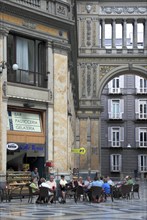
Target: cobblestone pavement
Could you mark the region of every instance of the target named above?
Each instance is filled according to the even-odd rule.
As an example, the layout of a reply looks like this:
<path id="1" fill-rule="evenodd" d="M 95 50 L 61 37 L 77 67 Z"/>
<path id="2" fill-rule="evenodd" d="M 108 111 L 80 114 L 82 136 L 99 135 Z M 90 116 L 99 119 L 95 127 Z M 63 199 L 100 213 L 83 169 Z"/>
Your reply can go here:
<path id="1" fill-rule="evenodd" d="M 72 220 L 89 220 L 93 219 L 98 220 L 113 220 L 111 219 L 118 220 L 147 220 L 147 182 L 141 182 L 140 185 L 141 190 L 140 191 L 140 198 L 139 200 L 136 194 L 134 199 L 126 200 L 128 199 L 118 199 L 113 202 L 108 198 L 107 202 L 98 204 L 79 201 L 76 205 L 72 199 L 68 200 L 66 204 L 62 204 L 58 203 L 50 205 L 40 204 L 28 204 L 28 199 L 23 199 L 21 203 L 19 199 L 13 199 L 11 202 L 7 203 L 6 202 L 0 203 L 0 220 L 28 220 L 26 219 L 33 220 L 67 220 L 65 219 Z"/>

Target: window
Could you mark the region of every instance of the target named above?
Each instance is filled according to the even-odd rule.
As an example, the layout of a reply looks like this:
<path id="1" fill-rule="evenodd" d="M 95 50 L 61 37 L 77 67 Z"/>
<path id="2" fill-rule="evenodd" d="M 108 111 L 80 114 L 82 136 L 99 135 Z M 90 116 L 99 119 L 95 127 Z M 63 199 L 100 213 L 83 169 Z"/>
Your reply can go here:
<path id="1" fill-rule="evenodd" d="M 113 147 L 121 147 L 122 145 L 123 140 L 124 142 L 124 128 L 122 127 L 109 127 L 108 130 L 108 141 L 110 146 Z"/>
<path id="2" fill-rule="evenodd" d="M 144 155 L 138 155 L 138 168 L 139 172 L 147 172 L 147 154 L 142 154 Z"/>
<path id="3" fill-rule="evenodd" d="M 147 147 L 147 128 L 136 128 L 136 141 L 137 147 Z"/>
<path id="4" fill-rule="evenodd" d="M 124 89 L 124 76 L 118 76 L 120 77 L 116 77 L 109 82 L 108 85 L 109 90 L 109 94 L 120 94 L 122 89 L 123 87 Z"/>
<path id="5" fill-rule="evenodd" d="M 135 87 L 136 85 L 136 90 L 137 94 L 146 94 L 147 92 L 147 80 L 141 77 L 137 76 L 135 76 L 135 85 L 136 83 Z"/>
<path id="6" fill-rule="evenodd" d="M 136 118 L 139 119 L 147 119 L 147 100 L 143 99 L 145 100 L 141 99 L 143 100 L 136 100 L 136 106 L 135 104 L 136 108 Z"/>
<path id="7" fill-rule="evenodd" d="M 114 100 L 108 100 L 108 111 L 109 119 L 122 119 L 122 117 L 124 106 L 124 100 L 116 99 L 112 99 Z"/>
<path id="8" fill-rule="evenodd" d="M 113 154 L 111 155 L 110 156 L 110 162 L 111 172 L 120 172 L 121 171 L 122 163 L 122 156 L 119 154 Z"/>
<path id="9" fill-rule="evenodd" d="M 34 39 L 25 38 L 23 37 L 10 34 L 8 36 L 8 63 L 12 66 L 13 63 L 17 63 L 19 68 L 18 70 L 13 72 L 12 70 L 8 70 L 8 81 L 13 82 L 24 84 L 41 87 L 46 87 L 45 76 L 46 78 L 45 63 L 45 42 L 35 39 Z"/>

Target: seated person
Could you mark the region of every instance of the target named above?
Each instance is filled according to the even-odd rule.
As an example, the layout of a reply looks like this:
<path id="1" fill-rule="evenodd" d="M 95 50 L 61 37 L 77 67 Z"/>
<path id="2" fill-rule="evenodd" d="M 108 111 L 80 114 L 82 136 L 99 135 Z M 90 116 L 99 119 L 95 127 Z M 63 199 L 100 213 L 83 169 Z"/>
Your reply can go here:
<path id="1" fill-rule="evenodd" d="M 56 194 L 56 190 L 57 186 L 55 179 L 54 181 L 54 177 L 55 176 L 51 175 L 49 181 L 46 181 L 46 185 L 47 183 L 49 187 L 49 198 L 50 196 L 49 202 L 52 203 L 53 203 L 54 198 Z"/>
<path id="2" fill-rule="evenodd" d="M 107 179 L 104 179 L 104 183 L 103 183 L 102 187 L 104 191 L 105 192 L 103 193 L 107 195 L 111 193 L 111 189 L 109 183 L 108 185 Z"/>
<path id="3" fill-rule="evenodd" d="M 62 197 L 63 200 L 60 202 L 65 203 L 66 203 L 66 187 L 67 181 L 65 180 L 65 176 L 63 175 L 61 175 L 61 179 L 59 183 L 61 191 Z"/>
<path id="4" fill-rule="evenodd" d="M 33 178 L 32 179 L 31 184 L 29 186 L 31 187 L 33 195 L 34 194 L 38 194 L 39 193 L 38 182 L 37 178 L 35 177 Z"/>
<path id="5" fill-rule="evenodd" d="M 131 176 L 126 176 L 125 180 L 126 179 L 125 185 L 133 185 L 134 183 L 134 182 Z"/>
<path id="6" fill-rule="evenodd" d="M 75 192 L 77 187 L 78 187 L 78 177 L 77 176 L 73 176 L 73 179 L 68 183 L 66 185 L 67 190 L 71 190 L 71 191 Z"/>
<path id="7" fill-rule="evenodd" d="M 81 177 L 79 177 L 78 181 L 78 185 L 84 187 L 84 185 L 83 178 Z"/>

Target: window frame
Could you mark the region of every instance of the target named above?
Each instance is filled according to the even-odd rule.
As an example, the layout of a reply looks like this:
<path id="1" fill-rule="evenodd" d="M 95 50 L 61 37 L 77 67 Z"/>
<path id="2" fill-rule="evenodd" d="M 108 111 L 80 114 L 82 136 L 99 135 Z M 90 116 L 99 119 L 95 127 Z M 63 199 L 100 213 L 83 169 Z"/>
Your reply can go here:
<path id="1" fill-rule="evenodd" d="M 10 68 L 8 68 L 8 81 L 11 82 L 16 83 L 29 85 L 38 87 L 47 88 L 46 75 L 46 43 L 44 40 L 32 37 L 33 38 L 27 36 L 10 32 L 7 38 L 7 60 L 11 67 L 14 63 L 17 63 L 16 56 L 17 58 L 17 45 L 16 40 L 20 38 L 21 40 L 21 38 L 29 42 L 29 41 L 33 43 L 34 52 L 33 53 L 34 65 L 33 63 L 33 68 L 31 71 L 31 68 L 28 64 L 28 70 L 19 68 L 18 69 L 17 71 L 14 71 Z M 21 78 L 24 76 L 25 76 L 28 75 L 28 79 L 27 77 L 26 81 Z M 13 47 L 13 51 L 9 52 L 11 44 Z M 12 37 L 12 38 L 9 42 L 9 38 Z M 30 47 L 28 45 L 28 52 Z M 40 48 L 41 46 L 41 54 L 40 51 L 39 46 Z M 36 50 L 38 51 L 36 56 Z M 10 46 L 9 44 L 10 42 Z"/>
<path id="2" fill-rule="evenodd" d="M 147 154 L 141 154 L 139 155 L 138 156 L 138 169 L 140 173 L 146 173 L 147 171 Z"/>
<path id="3" fill-rule="evenodd" d="M 120 154 L 111 154 L 110 157 L 110 171 L 112 172 L 116 172 L 114 173 L 118 172 L 121 172 L 122 168 L 122 155 Z M 114 164 L 115 163 L 117 164 Z"/>

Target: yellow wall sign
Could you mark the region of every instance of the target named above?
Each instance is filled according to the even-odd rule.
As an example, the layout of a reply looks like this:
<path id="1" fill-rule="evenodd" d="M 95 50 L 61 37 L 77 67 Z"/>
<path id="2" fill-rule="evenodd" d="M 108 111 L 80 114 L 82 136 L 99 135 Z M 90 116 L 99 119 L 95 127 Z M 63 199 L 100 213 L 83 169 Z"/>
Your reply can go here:
<path id="1" fill-rule="evenodd" d="M 86 149 L 82 147 L 80 148 L 75 148 L 71 150 L 71 152 L 84 155 L 86 153 Z"/>

